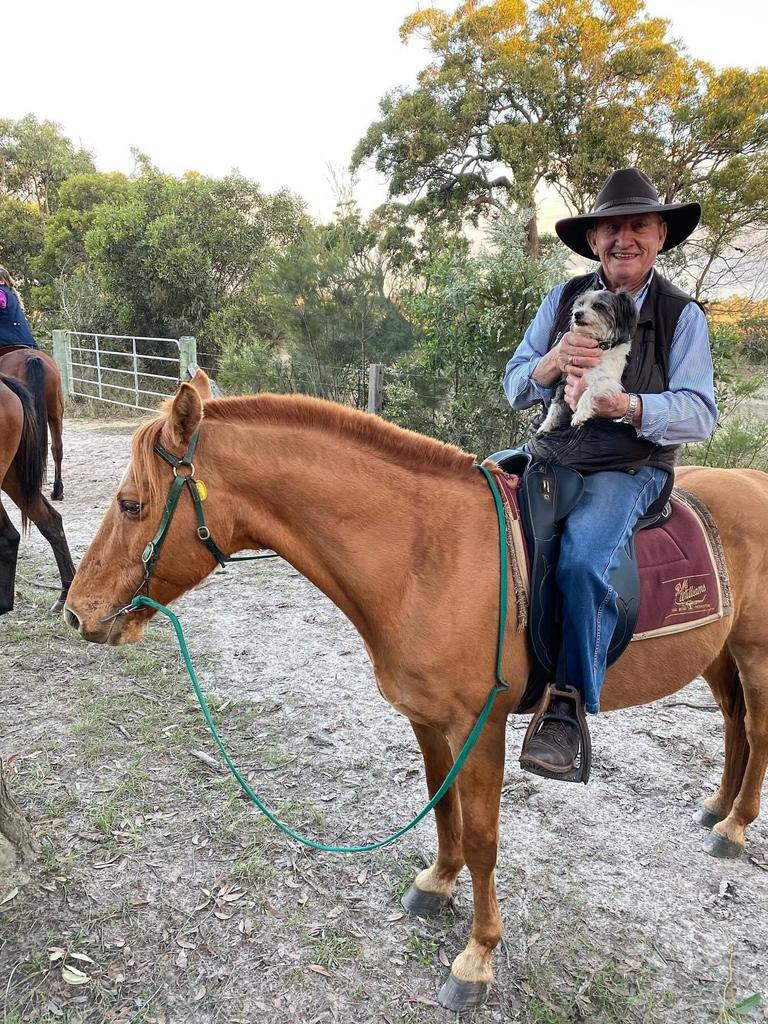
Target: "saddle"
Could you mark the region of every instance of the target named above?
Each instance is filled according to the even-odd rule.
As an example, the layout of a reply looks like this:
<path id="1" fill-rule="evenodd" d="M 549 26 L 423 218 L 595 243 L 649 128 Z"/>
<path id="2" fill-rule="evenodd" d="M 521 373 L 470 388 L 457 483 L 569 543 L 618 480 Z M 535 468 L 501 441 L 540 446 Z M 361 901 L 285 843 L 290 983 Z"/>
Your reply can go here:
<path id="1" fill-rule="evenodd" d="M 561 599 L 556 583 L 556 576 L 563 522 L 581 498 L 584 484 L 582 474 L 569 467 L 547 461 L 534 461 L 529 453 L 519 450 L 505 450 L 489 456 L 506 472 L 520 478 L 517 497 L 526 549 L 529 573 L 528 635 L 533 656 L 533 667 L 517 712 L 526 712 L 538 705 L 547 686 L 554 681 L 559 686 L 566 685 L 561 641 Z M 674 481 L 670 474 L 669 485 L 639 523 L 620 555 L 620 564 L 611 576 L 611 584 L 617 594 L 618 619 L 608 652 L 608 665 L 616 661 L 633 637 L 640 609 L 640 578 L 635 543 L 637 533 L 665 522 L 672 515 L 669 500 Z"/>

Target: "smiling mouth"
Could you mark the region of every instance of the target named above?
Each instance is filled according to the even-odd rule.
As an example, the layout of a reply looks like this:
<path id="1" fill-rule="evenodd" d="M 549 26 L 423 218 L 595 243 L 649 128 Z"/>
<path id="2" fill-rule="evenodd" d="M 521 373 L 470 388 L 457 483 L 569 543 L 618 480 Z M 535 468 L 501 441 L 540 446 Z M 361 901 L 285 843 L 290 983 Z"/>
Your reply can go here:
<path id="1" fill-rule="evenodd" d="M 611 254 L 612 258 L 622 261 L 630 260 L 638 257 L 641 255 L 638 253 L 619 253 L 615 252 Z"/>

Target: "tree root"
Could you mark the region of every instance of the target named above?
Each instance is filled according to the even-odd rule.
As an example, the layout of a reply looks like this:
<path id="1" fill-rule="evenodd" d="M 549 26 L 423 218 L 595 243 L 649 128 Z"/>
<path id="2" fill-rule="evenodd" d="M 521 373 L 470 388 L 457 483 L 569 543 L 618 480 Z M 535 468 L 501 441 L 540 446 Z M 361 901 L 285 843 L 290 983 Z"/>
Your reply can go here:
<path id="1" fill-rule="evenodd" d="M 8 789 L 2 759 L 0 759 L 0 898 L 15 885 L 24 884 L 29 880 L 28 866 L 35 860 L 35 848 L 29 823 Z"/>

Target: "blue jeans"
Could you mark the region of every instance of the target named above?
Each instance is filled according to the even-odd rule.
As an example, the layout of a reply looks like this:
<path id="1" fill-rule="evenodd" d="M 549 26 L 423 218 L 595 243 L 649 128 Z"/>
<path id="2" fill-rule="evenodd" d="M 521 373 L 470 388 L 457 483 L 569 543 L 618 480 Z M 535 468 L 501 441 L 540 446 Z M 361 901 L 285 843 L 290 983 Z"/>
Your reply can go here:
<path id="1" fill-rule="evenodd" d="M 613 471 L 599 472 L 584 476 L 584 495 L 565 521 L 556 581 L 563 597 L 563 639 L 566 662 L 566 682 L 582 691 L 587 712 L 597 714 L 599 710 L 599 696 L 605 674 L 608 649 L 617 620 L 616 593 L 606 580 L 619 563 L 618 554 L 629 538 L 637 522 L 660 496 L 668 480 L 667 471 L 647 466 L 633 474 Z"/>

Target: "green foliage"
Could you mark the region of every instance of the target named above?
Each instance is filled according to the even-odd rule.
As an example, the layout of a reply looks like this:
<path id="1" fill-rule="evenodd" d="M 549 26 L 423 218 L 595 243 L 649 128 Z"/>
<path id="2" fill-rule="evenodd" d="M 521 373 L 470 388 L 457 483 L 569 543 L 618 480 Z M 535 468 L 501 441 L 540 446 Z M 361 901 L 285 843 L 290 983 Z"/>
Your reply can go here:
<path id="1" fill-rule="evenodd" d="M 344 202 L 338 207 L 334 221 L 323 226 L 308 225 L 300 236 L 272 261 L 271 265 L 257 279 L 256 290 L 263 296 L 260 316 L 262 344 L 249 343 L 247 350 L 238 355 L 239 344 L 232 340 L 221 363 L 225 379 L 235 382 L 238 371 L 247 374 L 238 381 L 239 387 L 278 383 L 281 390 L 296 390 L 340 401 L 365 404 L 365 376 L 369 363 L 389 361 L 413 345 L 414 329 L 397 304 L 387 294 L 387 254 L 379 249 L 373 227 L 364 221 L 354 203 Z M 270 341 L 275 352 L 279 346 L 280 359 L 270 354 Z"/>
<path id="2" fill-rule="evenodd" d="M 7 268 L 18 285 L 27 304 L 31 298 L 29 284 L 33 277 L 33 265 L 44 244 L 44 221 L 36 205 L 32 203 L 0 194 L 0 262 Z"/>
<path id="3" fill-rule="evenodd" d="M 62 303 L 62 291 L 70 279 L 80 271 L 88 259 L 84 242 L 85 236 L 95 223 L 96 211 L 105 203 L 116 207 L 128 197 L 130 185 L 129 179 L 122 174 L 114 173 L 106 174 L 94 172 L 74 175 L 63 181 L 58 191 L 57 211 L 46 220 L 44 242 L 34 264 L 35 277 L 39 283 L 34 290 L 34 300 L 38 308 L 50 310 L 58 307 L 61 302 L 70 327 L 66 303 Z M 100 330 L 99 325 L 87 323 L 77 325 L 92 330 Z"/>
<path id="4" fill-rule="evenodd" d="M 426 271 L 426 291 L 411 298 L 407 308 L 415 324 L 421 328 L 422 337 L 411 353 L 396 363 L 387 378 L 384 415 L 397 423 L 482 454 L 519 443 L 526 433 L 528 416 L 511 410 L 500 386 L 505 364 L 514 352 L 547 290 L 565 274 L 561 255 L 549 244 L 542 259 L 534 260 L 525 252 L 525 214 L 519 218 L 506 217 L 497 222 L 489 233 L 489 247 L 477 255 L 450 249 L 435 258 Z"/>
<path id="5" fill-rule="evenodd" d="M 0 190 L 7 195 L 34 203 L 44 216 L 56 209 L 58 190 L 63 181 L 72 174 L 87 173 L 94 170 L 91 154 L 82 149 L 75 149 L 70 140 L 63 135 L 60 126 L 50 121 L 39 122 L 32 114 L 18 120 L 0 119 Z"/>
<path id="6" fill-rule="evenodd" d="M 119 204 L 102 204 L 96 208 L 93 226 L 85 235 L 85 249 L 104 290 L 112 299 L 122 331 L 141 335 L 168 336 L 205 333 L 206 322 L 285 247 L 297 237 L 305 221 L 301 202 L 285 190 L 267 197 L 256 184 L 234 173 L 220 180 L 191 173 L 179 180 L 150 169 L 131 184 L 126 200 Z"/>
<path id="7" fill-rule="evenodd" d="M 758 397 L 768 378 L 765 374 L 756 373 L 746 363 L 737 329 L 731 326 L 715 325 L 710 332 L 715 381 L 715 395 L 720 416 L 718 424 L 710 438 L 700 444 L 688 445 L 684 453 L 684 461 L 689 464 L 713 466 L 726 468 L 747 467 L 764 469 L 768 464 L 768 422 L 749 412 L 749 403 Z"/>

